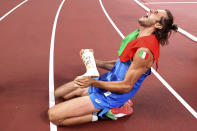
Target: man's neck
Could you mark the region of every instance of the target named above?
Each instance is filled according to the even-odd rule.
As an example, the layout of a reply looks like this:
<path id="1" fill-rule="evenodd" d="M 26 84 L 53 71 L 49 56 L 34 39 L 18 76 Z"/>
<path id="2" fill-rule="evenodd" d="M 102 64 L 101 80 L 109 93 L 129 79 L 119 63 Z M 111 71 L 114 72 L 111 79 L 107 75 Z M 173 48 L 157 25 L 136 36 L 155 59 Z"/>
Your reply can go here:
<path id="1" fill-rule="evenodd" d="M 152 27 L 144 27 L 140 26 L 139 30 L 140 30 L 138 37 L 139 38 L 144 36 L 148 36 L 152 34 L 154 32 L 154 28 Z"/>

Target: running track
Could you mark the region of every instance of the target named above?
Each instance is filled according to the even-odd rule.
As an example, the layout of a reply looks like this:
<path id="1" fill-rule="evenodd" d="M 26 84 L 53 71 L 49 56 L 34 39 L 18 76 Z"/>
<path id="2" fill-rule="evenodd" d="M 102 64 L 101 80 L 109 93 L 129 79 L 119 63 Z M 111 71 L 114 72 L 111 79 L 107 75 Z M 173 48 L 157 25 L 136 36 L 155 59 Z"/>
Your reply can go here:
<path id="1" fill-rule="evenodd" d="M 50 129 L 46 114 L 49 106 L 48 92 L 49 86 L 48 76 L 49 72 L 49 58 L 51 35 L 54 19 L 58 8 L 61 2 L 60 0 L 30 0 L 17 9 L 0 22 L 0 42 L 1 46 L 0 50 L 1 54 L 0 57 L 1 61 L 0 66 L 1 73 L 0 86 L 0 100 L 1 106 L 0 110 L 1 120 L 0 129 L 3 131 L 11 131 L 15 130 L 26 131 L 49 131 Z M 117 58 L 117 51 L 122 39 L 109 22 L 106 17 L 101 8 L 98 0 L 66 0 L 61 10 L 57 25 L 55 41 L 55 58 L 54 68 L 55 88 L 85 72 L 85 68 L 79 56 L 79 52 L 81 48 L 93 48 L 95 52 L 95 59 L 109 60 Z M 143 84 L 140 90 L 134 98 L 134 113 L 131 117 L 127 117 L 116 121 L 108 121 L 69 127 L 58 128 L 58 131 L 77 130 L 84 131 L 88 130 L 97 131 L 101 130 L 128 131 L 132 130 L 141 131 L 152 131 L 157 130 L 164 131 L 168 130 L 173 131 L 177 130 L 182 131 L 197 131 L 196 120 L 182 105 L 161 83 L 154 75 L 151 75 Z M 197 58 L 196 54 L 197 44 L 179 33 L 176 33 L 171 37 L 169 46 L 161 48 L 161 53 L 158 72 L 188 103 L 193 109 L 197 111 L 197 101 L 196 88 Z M 126 35 L 138 27 L 136 20 L 146 12 L 132 0 L 103 0 L 103 4 L 112 19 L 123 34 Z M 189 6 L 183 5 L 145 5 L 151 8 L 167 8 L 173 11 L 175 18 L 175 23 L 197 37 L 195 30 L 197 25 L 193 22 L 196 18 L 194 4 Z M 0 17 L 22 2 L 22 0 L 9 0 L 11 1 L 2 0 L 0 3 Z M 186 14 L 185 10 L 192 10 Z"/>

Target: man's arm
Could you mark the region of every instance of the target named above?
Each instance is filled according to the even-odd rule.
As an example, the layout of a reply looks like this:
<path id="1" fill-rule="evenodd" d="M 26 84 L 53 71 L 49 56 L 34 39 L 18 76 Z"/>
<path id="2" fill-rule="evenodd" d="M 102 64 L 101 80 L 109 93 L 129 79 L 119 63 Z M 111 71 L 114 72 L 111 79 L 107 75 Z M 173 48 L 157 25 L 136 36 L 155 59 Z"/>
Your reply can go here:
<path id="1" fill-rule="evenodd" d="M 136 82 L 140 77 L 140 76 L 148 70 L 152 65 L 154 61 L 154 58 L 150 50 L 146 48 L 139 48 L 136 52 L 133 58 L 132 64 L 130 66 L 127 72 L 123 81 L 112 81 L 108 82 L 102 81 L 93 80 L 92 78 L 88 77 L 80 79 L 76 79 L 75 82 L 77 84 L 82 87 L 86 86 L 86 87 L 91 85 L 92 86 L 96 87 L 110 91 L 120 93 L 126 93 L 130 92 L 130 91 Z M 147 59 L 144 59 L 139 56 L 139 55 L 141 51 L 145 52 L 148 57 Z"/>
<path id="2" fill-rule="evenodd" d="M 96 66 L 102 69 L 104 69 L 110 71 L 113 67 L 116 62 L 116 60 L 107 61 L 95 60 L 96 62 Z"/>

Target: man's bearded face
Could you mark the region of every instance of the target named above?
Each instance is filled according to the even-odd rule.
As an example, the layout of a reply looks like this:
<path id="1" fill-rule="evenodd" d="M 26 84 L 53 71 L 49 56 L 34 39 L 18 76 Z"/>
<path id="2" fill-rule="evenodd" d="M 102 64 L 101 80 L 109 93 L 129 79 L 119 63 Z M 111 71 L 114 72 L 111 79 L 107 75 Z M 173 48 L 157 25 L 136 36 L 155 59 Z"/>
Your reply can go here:
<path id="1" fill-rule="evenodd" d="M 160 21 L 162 17 L 163 17 L 167 18 L 167 14 L 165 10 L 155 10 L 151 9 L 150 12 L 148 12 L 144 17 L 143 15 L 140 19 L 139 17 L 138 23 L 139 21 L 140 26 L 146 27 L 150 27 L 155 25 L 158 21 Z"/>

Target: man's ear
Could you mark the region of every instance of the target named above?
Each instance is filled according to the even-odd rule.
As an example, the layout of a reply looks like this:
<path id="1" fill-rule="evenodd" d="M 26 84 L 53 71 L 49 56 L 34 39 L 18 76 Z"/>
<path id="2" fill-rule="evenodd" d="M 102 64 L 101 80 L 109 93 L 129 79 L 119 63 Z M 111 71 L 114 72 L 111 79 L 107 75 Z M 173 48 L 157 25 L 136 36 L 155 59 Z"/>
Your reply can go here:
<path id="1" fill-rule="evenodd" d="M 159 23 L 156 23 L 155 26 L 156 29 L 162 29 L 163 27 L 164 26 Z"/>

